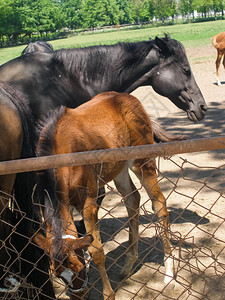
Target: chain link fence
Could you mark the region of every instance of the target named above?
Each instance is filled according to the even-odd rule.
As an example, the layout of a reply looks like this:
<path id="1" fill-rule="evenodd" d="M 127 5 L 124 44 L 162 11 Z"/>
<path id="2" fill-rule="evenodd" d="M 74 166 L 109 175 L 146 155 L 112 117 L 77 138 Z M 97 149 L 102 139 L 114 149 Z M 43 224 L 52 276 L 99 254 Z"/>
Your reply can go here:
<path id="1" fill-rule="evenodd" d="M 151 207 L 151 201 L 135 176 L 131 174 L 137 189 L 141 194 L 139 237 L 139 254 L 138 259 L 134 266 L 132 273 L 128 278 L 121 279 L 119 275 L 123 265 L 128 245 L 128 221 L 126 209 L 123 204 L 124 200 L 115 188 L 112 182 L 108 183 L 106 187 L 106 195 L 99 212 L 99 218 L 102 242 L 106 256 L 106 264 L 107 272 L 113 288 L 116 293 L 116 299 L 128 300 L 133 299 L 156 299 L 160 300 L 167 299 L 207 299 L 220 300 L 225 299 L 225 223 L 224 219 L 225 205 L 224 189 L 225 167 L 223 160 L 223 150 L 209 152 L 177 155 L 170 157 L 157 158 L 157 165 L 160 186 L 167 200 L 167 204 L 170 215 L 170 230 L 176 276 L 167 286 L 163 282 L 165 268 L 163 264 L 164 256 L 162 241 L 158 233 L 158 224 Z M 12 263 L 1 265 L 0 259 L 0 265 L 7 276 L 5 287 L 16 286 L 10 282 L 10 278 L 16 278 L 21 285 L 15 291 L 11 290 L 0 294 L 0 299 L 38 299 L 43 292 L 29 285 L 18 267 L 16 271 L 12 271 Z M 96 267 L 91 261 L 88 274 L 89 300 L 103 299 L 101 278 Z M 9 243 L 14 234 L 18 234 L 17 227 L 22 220 L 27 218 L 14 197 L 8 204 L 9 195 L 5 195 L 1 199 L 7 209 L 17 213 L 17 222 L 7 239 Z M 64 282 L 50 274 L 57 299 L 70 299 L 66 294 L 67 288 Z M 13 257 L 20 266 L 21 253 L 14 247 Z M 6 240 L 2 240 L 0 246 L 8 251 Z M 209 155 L 213 156 L 213 162 L 206 163 L 207 159 L 202 159 Z M 81 216 L 73 210 L 74 221 L 79 220 Z M 7 220 L 1 219 L 0 223 L 7 223 Z M 27 239 L 27 243 L 32 243 L 31 239 Z M 8 252 L 12 255 L 12 249 Z M 34 265 L 33 270 L 38 266 Z"/>

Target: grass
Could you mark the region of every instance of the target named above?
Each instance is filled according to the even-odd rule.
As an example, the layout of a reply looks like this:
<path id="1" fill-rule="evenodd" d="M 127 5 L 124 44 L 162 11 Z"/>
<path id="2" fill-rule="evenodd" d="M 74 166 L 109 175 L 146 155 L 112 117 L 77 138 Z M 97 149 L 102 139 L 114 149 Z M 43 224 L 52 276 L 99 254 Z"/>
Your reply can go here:
<path id="1" fill-rule="evenodd" d="M 63 48 L 73 48 L 104 44 L 113 44 L 119 42 L 135 42 L 149 39 L 149 37 L 162 36 L 166 33 L 169 33 L 171 37 L 180 41 L 184 44 L 185 47 L 194 47 L 211 43 L 211 37 L 223 31 L 224 31 L 225 20 L 221 20 L 219 21 L 213 21 L 196 23 L 192 23 L 175 25 L 156 27 L 136 29 L 120 29 L 111 31 L 80 34 L 65 38 L 51 41 L 51 43 L 55 50 Z M 0 49 L 0 65 L 20 55 L 25 46 L 24 45 L 15 47 L 3 48 Z"/>

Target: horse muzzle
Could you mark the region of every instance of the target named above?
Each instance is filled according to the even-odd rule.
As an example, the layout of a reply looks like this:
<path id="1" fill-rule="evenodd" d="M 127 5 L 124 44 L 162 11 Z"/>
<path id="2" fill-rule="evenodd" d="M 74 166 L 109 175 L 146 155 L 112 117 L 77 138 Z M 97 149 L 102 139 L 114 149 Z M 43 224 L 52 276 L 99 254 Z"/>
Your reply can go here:
<path id="1" fill-rule="evenodd" d="M 87 285 L 88 283 L 88 279 L 87 272 L 86 272 L 84 281 L 83 282 L 80 288 L 74 288 L 73 283 L 74 272 L 71 270 L 67 268 L 60 274 L 59 278 L 60 277 L 66 285 L 67 287 L 66 295 L 70 297 L 71 300 L 80 299 L 86 299 L 88 295 L 88 291 L 89 289 Z"/>
<path id="2" fill-rule="evenodd" d="M 180 101 L 181 100 L 184 104 L 185 102 L 184 109 L 187 113 L 187 116 L 190 121 L 195 122 L 201 121 L 205 117 L 207 110 L 207 108 L 204 98 L 197 100 L 193 101 L 194 95 L 187 89 L 186 91 L 182 91 L 179 97 Z"/>
<path id="3" fill-rule="evenodd" d="M 207 111 L 207 106 L 202 104 L 198 105 L 197 107 L 193 105 L 193 104 L 191 101 L 189 108 L 186 110 L 188 119 L 193 122 L 197 122 L 203 120 L 205 116 Z"/>

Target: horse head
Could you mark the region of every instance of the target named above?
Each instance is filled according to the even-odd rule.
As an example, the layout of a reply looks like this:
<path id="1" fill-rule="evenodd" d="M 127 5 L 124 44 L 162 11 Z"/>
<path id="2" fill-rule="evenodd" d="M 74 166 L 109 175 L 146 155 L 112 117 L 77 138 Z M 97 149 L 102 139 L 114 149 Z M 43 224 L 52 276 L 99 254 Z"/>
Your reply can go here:
<path id="1" fill-rule="evenodd" d="M 161 95 L 168 98 L 178 107 L 186 112 L 189 119 L 194 122 L 202 120 L 205 116 L 207 109 L 206 103 L 194 77 L 183 47 L 178 41 L 171 39 L 167 36 L 164 38 L 155 37 L 155 44 L 152 51 L 150 51 L 150 55 L 158 55 L 158 62 L 148 75 L 148 79 L 154 90 Z"/>
<path id="2" fill-rule="evenodd" d="M 53 236 L 49 234 L 45 237 L 40 233 L 36 233 L 32 240 L 49 255 L 51 260 L 51 268 L 55 275 L 59 278 L 63 280 L 67 287 L 67 293 L 70 299 L 74 300 L 81 299 L 85 299 L 88 295 L 88 289 L 87 285 L 88 279 L 87 274 L 88 270 L 87 263 L 85 260 L 84 248 L 85 249 L 90 246 L 93 240 L 92 235 L 87 235 L 81 238 L 78 238 L 72 235 L 63 235 L 61 239 L 58 239 Z"/>

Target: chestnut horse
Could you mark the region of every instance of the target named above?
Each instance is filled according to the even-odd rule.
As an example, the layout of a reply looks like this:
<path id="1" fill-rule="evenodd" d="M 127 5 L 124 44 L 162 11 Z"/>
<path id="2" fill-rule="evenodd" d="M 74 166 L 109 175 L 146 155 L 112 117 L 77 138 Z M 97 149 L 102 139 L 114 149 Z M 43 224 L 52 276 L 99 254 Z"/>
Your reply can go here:
<path id="1" fill-rule="evenodd" d="M 53 289 L 48 274 L 48 261 L 46 256 L 42 258 L 44 252 L 27 241 L 35 229 L 33 224 L 27 220 L 33 217 L 33 205 L 32 200 L 24 193 L 23 186 L 15 192 L 15 197 L 20 192 L 25 200 L 18 203 L 12 200 L 13 189 L 15 180 L 19 179 L 19 175 L 11 174 L 9 175 L 0 175 L 0 299 L 6 299 L 7 295 L 10 299 L 20 288 L 20 291 L 26 299 L 26 289 L 23 288 L 22 281 L 26 281 L 26 284 L 32 284 L 40 294 L 39 288 L 41 288 L 43 294 L 39 295 L 39 299 L 46 299 L 45 294 L 54 297 Z M 33 156 L 35 152 L 31 142 L 32 132 L 34 128 L 34 121 L 25 96 L 11 85 L 0 81 L 0 161 L 4 161 Z M 26 192 L 30 193 L 34 187 L 30 184 L 30 180 L 28 176 L 25 183 L 26 187 Z M 36 264 L 36 268 L 34 268 L 33 264 Z"/>
<path id="2" fill-rule="evenodd" d="M 23 97 L 11 87 L 4 83 L 0 83 L 0 130 L 1 134 L 0 145 L 0 161 L 10 160 L 19 158 L 21 154 L 23 137 L 23 128 L 20 113 L 21 108 L 23 104 Z M 13 252 L 9 244 L 9 242 L 11 231 L 11 219 L 12 215 L 9 208 L 12 195 L 11 197 L 15 179 L 15 174 L 0 176 L 0 242 L 1 240 L 0 249 L 0 295 L 4 292 L 16 291 L 20 284 L 18 280 L 14 278 L 14 281 L 11 280 L 10 274 L 4 271 L 8 266 L 8 262 L 13 255 Z M 3 282 L 9 282 L 9 288 L 7 289 Z M 14 282 L 14 284 L 10 283 L 10 281 Z"/>
<path id="3" fill-rule="evenodd" d="M 219 68 L 222 57 L 223 57 L 223 59 L 222 63 L 225 69 L 225 55 L 224 57 L 225 51 L 225 32 L 223 32 L 216 35 L 212 38 L 212 44 L 215 48 L 217 51 L 216 68 L 216 72 L 217 84 L 220 85 L 221 85 L 220 79 L 219 76 Z"/>
<path id="4" fill-rule="evenodd" d="M 122 196 L 128 212 L 129 222 L 129 247 L 121 274 L 124 277 L 129 275 L 138 256 L 138 236 L 140 196 L 131 179 L 128 172 L 128 166 L 139 179 L 151 199 L 154 212 L 158 217 L 165 254 L 165 283 L 171 281 L 174 275 L 171 254 L 170 236 L 168 231 L 169 215 L 167 210 L 165 198 L 158 184 L 155 161 L 150 157 L 146 159 L 137 159 L 131 162 L 125 161 L 59 168 L 54 170 L 47 170 L 37 173 L 37 187 L 38 203 L 43 201 L 45 208 L 44 217 L 46 221 L 46 236 L 38 232 L 34 237 L 34 241 L 50 255 L 54 272 L 59 277 L 63 278 L 70 286 L 70 293 L 79 288 L 84 280 L 84 264 L 81 260 L 82 255 L 77 255 L 76 251 L 89 246 L 88 249 L 100 273 L 103 285 L 103 291 L 104 299 L 116 299 L 107 275 L 105 267 L 105 258 L 100 236 L 100 230 L 98 220 L 98 188 L 113 180 L 118 190 Z M 154 136 L 151 122 L 143 107 L 137 98 L 129 94 L 113 92 L 105 92 L 96 96 L 90 101 L 74 109 L 62 107 L 54 113 L 47 122 L 43 122 L 40 131 L 39 142 L 37 148 L 37 154 L 41 156 L 93 150 L 134 146 L 154 143 Z M 82 214 L 87 234 L 84 238 L 78 238 L 78 234 L 70 213 L 70 206 L 74 207 Z M 77 299 L 75 295 L 70 299 Z"/>

